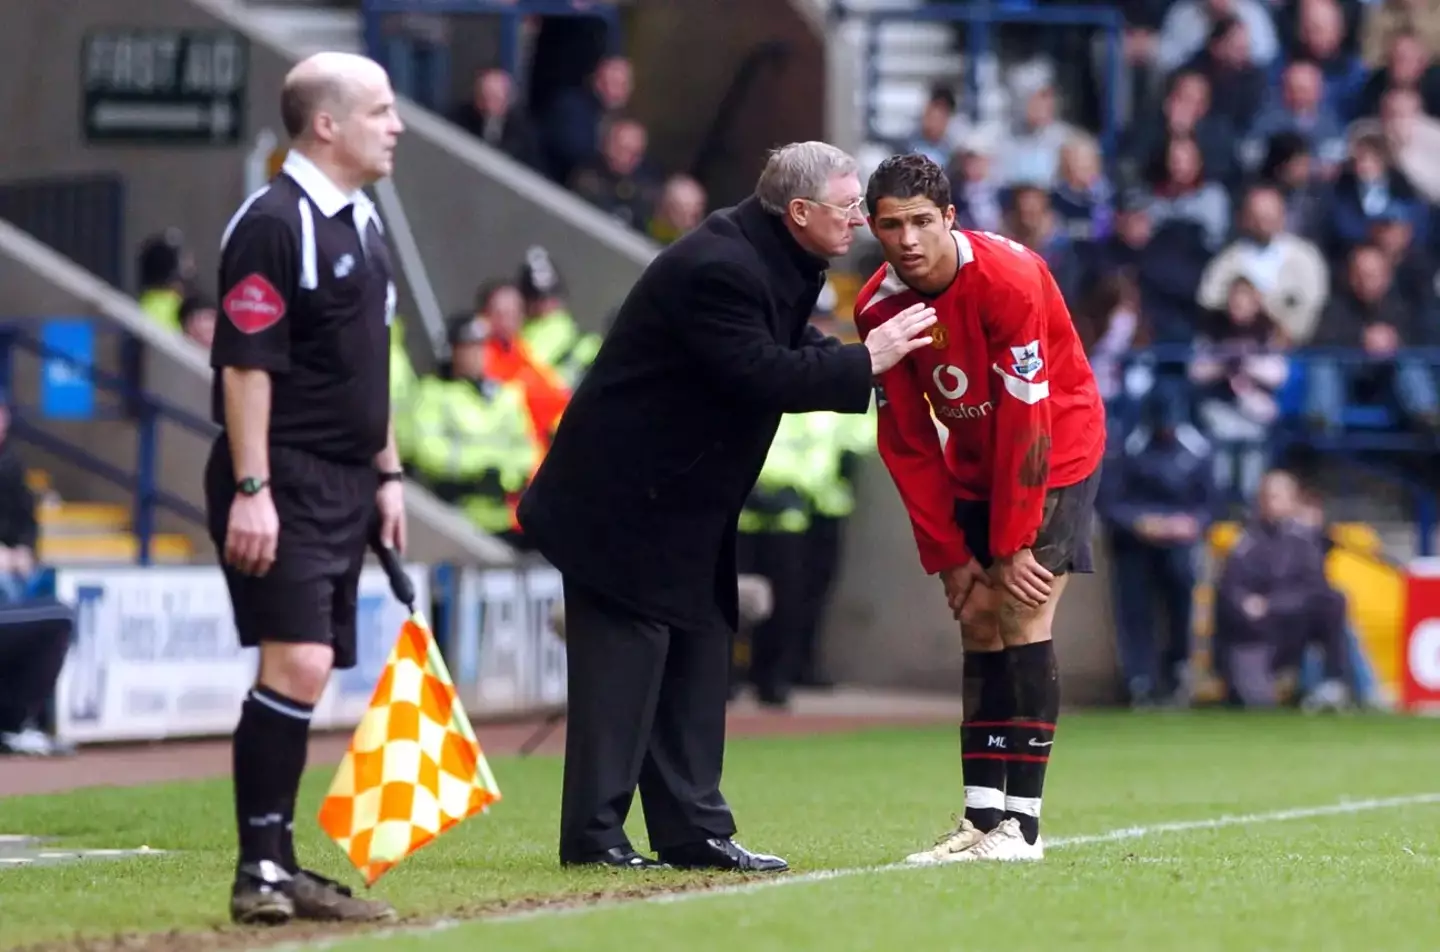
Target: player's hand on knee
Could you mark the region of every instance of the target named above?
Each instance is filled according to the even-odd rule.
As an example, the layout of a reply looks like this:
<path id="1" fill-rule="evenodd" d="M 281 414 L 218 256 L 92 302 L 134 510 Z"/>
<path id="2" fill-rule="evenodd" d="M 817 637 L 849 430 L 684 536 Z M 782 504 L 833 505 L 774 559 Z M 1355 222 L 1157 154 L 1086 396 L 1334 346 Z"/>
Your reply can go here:
<path id="1" fill-rule="evenodd" d="M 912 305 L 878 326 L 866 336 L 865 344 L 871 355 L 872 373 L 878 375 L 892 368 L 911 352 L 931 343 L 931 336 L 917 336 L 936 322 L 936 312 L 932 306 L 923 302 Z"/>
<path id="2" fill-rule="evenodd" d="M 973 558 L 962 565 L 943 570 L 939 573 L 953 617 L 958 621 L 962 621 L 962 611 L 976 585 L 988 586 L 988 579 L 977 561 Z"/>
<path id="3" fill-rule="evenodd" d="M 1018 551 L 1011 557 L 997 560 L 995 573 L 997 581 L 1008 593 L 1024 605 L 1031 608 L 1039 608 L 1049 599 L 1054 575 L 1037 561 L 1029 548 Z"/>
<path id="4" fill-rule="evenodd" d="M 267 489 L 252 496 L 238 495 L 231 505 L 227 530 L 225 549 L 226 562 L 245 574 L 263 576 L 274 563 L 277 551 L 279 524 L 273 499 Z"/>

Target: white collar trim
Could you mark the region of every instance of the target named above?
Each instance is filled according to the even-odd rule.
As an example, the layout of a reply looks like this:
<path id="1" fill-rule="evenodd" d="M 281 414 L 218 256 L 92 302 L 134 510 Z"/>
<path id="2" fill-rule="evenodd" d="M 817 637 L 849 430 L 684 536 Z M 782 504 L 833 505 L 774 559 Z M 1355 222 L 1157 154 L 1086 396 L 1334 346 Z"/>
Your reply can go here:
<path id="1" fill-rule="evenodd" d="M 354 217 L 357 230 L 363 232 L 370 219 L 374 216 L 374 203 L 361 189 L 347 195 L 310 159 L 292 149 L 287 155 L 281 169 L 298 184 L 325 217 L 331 218 L 348 205 L 355 205 Z"/>

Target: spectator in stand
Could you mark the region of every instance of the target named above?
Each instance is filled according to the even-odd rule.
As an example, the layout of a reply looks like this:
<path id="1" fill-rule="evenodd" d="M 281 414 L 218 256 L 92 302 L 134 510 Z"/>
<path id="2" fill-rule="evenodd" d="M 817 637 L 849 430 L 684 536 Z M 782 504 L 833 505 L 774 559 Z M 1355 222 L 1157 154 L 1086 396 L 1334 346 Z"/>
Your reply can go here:
<path id="1" fill-rule="evenodd" d="M 1440 67 L 1433 62 L 1433 55 L 1414 32 L 1402 31 L 1393 35 L 1388 46 L 1384 66 L 1372 71 L 1361 92 L 1358 113 L 1363 116 L 1372 116 L 1378 113 L 1383 96 L 1391 90 L 1402 89 L 1413 91 L 1419 96 L 1424 112 L 1431 115 L 1440 114 Z"/>
<path id="2" fill-rule="evenodd" d="M 1049 189 L 1054 183 L 1062 145 L 1080 131 L 1058 118 L 1056 96 L 1052 79 L 1045 67 L 1027 67 L 1017 72 L 1014 82 L 1015 100 L 1023 103 L 1023 112 L 1016 120 L 1005 143 L 999 151 L 1000 164 L 999 175 L 1005 184 L 1028 183 Z"/>
<path id="3" fill-rule="evenodd" d="M 1331 259 L 1343 259 L 1355 245 L 1367 239 L 1373 222 L 1382 216 L 1401 214 L 1412 218 L 1412 225 L 1424 222 L 1425 209 L 1416 191 L 1405 175 L 1388 162 L 1388 146 L 1380 134 L 1370 133 L 1353 139 L 1350 146 L 1350 157 L 1335 186 L 1330 219 L 1331 226 L 1326 247 Z"/>
<path id="4" fill-rule="evenodd" d="M 1195 355 L 1189 367 L 1189 379 L 1195 388 L 1196 412 L 1206 434 L 1221 446 L 1215 454 L 1216 483 L 1222 490 L 1235 491 L 1240 498 L 1251 499 L 1266 468 L 1270 429 L 1280 414 L 1276 394 L 1290 375 L 1282 336 L 1255 286 L 1243 277 L 1231 282 L 1225 310 L 1207 313 L 1195 341 Z"/>
<path id="5" fill-rule="evenodd" d="M 600 60 L 588 84 L 564 91 L 556 96 L 543 123 L 542 137 L 552 179 L 565 184 L 579 167 L 595 160 L 600 146 L 602 125 L 627 107 L 633 90 L 633 75 L 629 60 L 621 56 L 607 56 Z"/>
<path id="6" fill-rule="evenodd" d="M 1172 138 L 1193 138 L 1200 150 L 1203 166 L 1212 180 L 1229 187 L 1236 175 L 1235 146 L 1237 135 L 1229 116 L 1212 108 L 1210 84 L 1205 74 L 1187 68 L 1176 73 L 1169 80 L 1169 88 L 1157 117 L 1144 119 L 1134 124 L 1127 136 L 1125 164 L 1136 174 L 1142 174 Z"/>
<path id="7" fill-rule="evenodd" d="M 899 151 L 924 154 L 943 168 L 948 165 L 956 143 L 954 123 L 957 110 L 955 94 L 949 88 L 937 87 L 932 92 L 921 114 L 918 131 Z"/>
<path id="8" fill-rule="evenodd" d="M 1243 276 L 1259 289 L 1264 299 L 1266 312 L 1274 319 L 1288 344 L 1299 346 L 1310 340 L 1330 289 L 1330 271 L 1317 245 L 1287 231 L 1284 199 L 1276 187 L 1262 183 L 1251 187 L 1245 195 L 1238 237 L 1207 265 L 1201 279 L 1197 300 L 1201 308 L 1214 311 L 1225 308 L 1233 281 Z"/>
<path id="9" fill-rule="evenodd" d="M 676 174 L 667 179 L 663 187 L 657 208 L 649 223 L 647 231 L 651 238 L 661 245 L 668 245 L 696 227 L 703 221 L 707 211 L 707 195 L 700 183 L 688 175 Z"/>
<path id="10" fill-rule="evenodd" d="M 1259 182 L 1273 186 L 1282 195 L 1285 206 L 1285 231 L 1317 244 L 1324 241 L 1331 228 L 1329 216 L 1332 188 L 1315 174 L 1308 141 L 1301 133 L 1290 131 L 1280 133 L 1269 140 L 1267 153 L 1257 176 Z"/>
<path id="11" fill-rule="evenodd" d="M 1128 387 L 1124 357 L 1132 351 L 1144 349 L 1151 344 L 1151 331 L 1142 316 L 1140 290 L 1133 276 L 1133 268 L 1106 272 L 1088 291 L 1074 309 L 1074 322 L 1097 382 L 1097 386 L 1112 424 L 1119 419 L 1119 433 L 1128 433 L 1130 420 L 1120 420 L 1117 413 L 1123 404 L 1119 399 L 1123 392 L 1135 396 L 1135 387 Z"/>
<path id="12" fill-rule="evenodd" d="M 1012 189 L 1012 208 L 1005 234 L 1039 254 L 1043 257 L 1066 300 L 1075 300 L 1083 277 L 1082 262 L 1074 243 L 1061 227 L 1058 218 L 1051 207 L 1048 191 L 1039 185 L 1024 184 Z"/>
<path id="13" fill-rule="evenodd" d="M 184 336 L 208 352 L 212 346 L 217 315 L 215 303 L 206 296 L 193 293 L 183 300 L 179 309 L 179 320 Z"/>
<path id="14" fill-rule="evenodd" d="M 569 399 L 570 391 L 557 371 L 535 357 L 521 336 L 526 319 L 525 299 L 519 287 L 510 281 L 500 280 L 483 283 L 476 294 L 475 342 L 483 344 L 483 374 L 486 379 L 502 383 L 516 383 L 523 389 L 535 432 L 544 446 L 548 446 Z"/>
<path id="15" fill-rule="evenodd" d="M 1302 0 L 1295 4 L 1297 25 L 1294 47 L 1287 58 L 1288 62 L 1313 62 L 1323 75 L 1322 110 L 1346 123 L 1355 117 L 1358 106 L 1358 95 L 1367 75 L 1365 67 L 1353 49 L 1347 48 L 1345 14 L 1337 0 Z M 1283 63 L 1277 59 L 1276 64 L 1283 72 Z"/>
<path id="16" fill-rule="evenodd" d="M 1350 694 L 1357 706 L 1370 707 L 1377 701 L 1376 680 L 1370 662 L 1349 620 L 1347 612 L 1344 628 L 1346 647 L 1346 672 Z M 1311 647 L 1301 667 L 1299 685 L 1303 696 L 1302 709 L 1310 711 L 1344 706 L 1344 693 L 1324 682 L 1324 652 Z M 1303 530 L 1310 533 L 1327 558 L 1336 545 L 1324 506 L 1324 499 L 1317 490 L 1301 488 L 1293 521 Z M 1332 585 L 1330 599 L 1337 599 L 1348 607 L 1348 600 L 1343 592 Z"/>
<path id="17" fill-rule="evenodd" d="M 1105 461 L 1097 509 L 1110 536 L 1116 629 L 1122 667 L 1131 703 L 1140 708 L 1168 698 L 1183 704 L 1188 701 L 1193 601 L 1200 549 L 1218 506 L 1207 442 L 1189 425 L 1175 425 L 1161 404 L 1148 402 L 1146 420 L 1113 446 Z"/>
<path id="18" fill-rule="evenodd" d="M 1193 338 L 1196 288 L 1207 259 L 1199 226 L 1176 219 L 1156 228 L 1151 211 L 1156 202 L 1144 189 L 1134 188 L 1123 192 L 1118 205 L 1115 232 L 1109 240 L 1092 249 L 1087 285 L 1092 286 L 1104 276 L 1116 272 L 1128 272 L 1138 284 L 1143 318 L 1156 343 L 1187 343 Z"/>
<path id="19" fill-rule="evenodd" d="M 1431 57 L 1440 57 L 1440 0 L 1373 0 L 1366 4 L 1361 30 L 1361 45 L 1364 62 L 1373 67 L 1382 64 L 1395 36 L 1408 32 L 1419 38 L 1422 47 Z"/>
<path id="20" fill-rule="evenodd" d="M 1398 89 L 1386 93 L 1382 99 L 1379 119 L 1364 119 L 1352 124 L 1349 133 L 1351 139 L 1377 131 L 1385 138 L 1390 158 L 1428 203 L 1440 203 L 1440 162 L 1435 161 L 1435 156 L 1440 155 L 1440 119 L 1423 114 L 1419 95 L 1412 90 Z"/>
<path id="21" fill-rule="evenodd" d="M 148 238 L 142 246 L 139 258 L 139 306 L 155 323 L 178 334 L 181 330 L 179 315 L 180 305 L 195 274 L 194 255 L 186 248 L 181 230 L 172 227 Z"/>
<path id="22" fill-rule="evenodd" d="M 993 170 L 993 159 L 995 152 L 995 136 L 984 133 L 977 133 L 967 139 L 955 154 L 953 164 L 958 167 L 952 180 L 952 203 L 956 206 L 956 226 L 972 230 L 999 232 L 1004 226 L 1004 211 L 1000 183 Z"/>
<path id="23" fill-rule="evenodd" d="M 35 499 L 27 485 L 24 464 L 7 438 L 10 418 L 8 405 L 0 398 L 0 754 L 51 756 L 72 752 L 41 729 L 44 714 L 64 664 L 74 624 L 70 610 L 51 599 L 34 599 L 32 590 L 38 577 L 36 554 L 38 524 Z"/>
<path id="24" fill-rule="evenodd" d="M 1098 146 L 1093 137 L 1086 134 L 1079 134 L 1063 144 L 1060 155 L 1058 179 L 1051 196 L 1051 203 L 1062 229 L 1076 245 L 1086 246 L 1108 238 L 1112 228 L 1114 211 L 1113 189 L 1102 168 Z"/>
<path id="25" fill-rule="evenodd" d="M 1370 220 L 1369 241 L 1383 252 L 1392 269 L 1396 291 L 1411 311 L 1419 316 L 1422 324 L 1433 329 L 1440 326 L 1440 290 L 1437 286 L 1437 277 L 1440 273 L 1435 257 L 1426 246 L 1414 240 L 1415 234 L 1412 210 L 1392 203 L 1391 208 Z"/>
<path id="26" fill-rule="evenodd" d="M 1345 366 L 1332 359 L 1313 358 L 1308 373 L 1308 415 L 1315 429 L 1333 432 L 1341 425 L 1343 407 L 1350 401 L 1387 404 L 1397 411 L 1403 422 L 1426 433 L 1440 432 L 1440 402 L 1433 373 L 1425 359 L 1400 356 L 1402 348 L 1430 346 L 1434 332 L 1394 288 L 1392 267 L 1384 250 L 1369 244 L 1356 246 L 1349 258 L 1346 286 L 1332 298 L 1315 334 L 1314 345 L 1360 349 L 1368 360 L 1359 366 Z"/>
<path id="27" fill-rule="evenodd" d="M 512 77 L 501 68 L 484 68 L 476 72 L 471 99 L 457 106 L 449 115 L 450 120 L 487 144 L 518 162 L 539 169 L 542 160 L 537 132 L 525 109 L 514 102 Z"/>
<path id="28" fill-rule="evenodd" d="M 420 377 L 406 414 L 395 417 L 396 435 L 407 471 L 443 501 L 457 507 L 477 528 L 523 548 L 523 538 L 514 517 L 515 504 L 541 461 L 545 441 L 536 434 L 521 383 L 497 381 L 487 373 L 486 328 L 467 314 L 452 318 L 446 328 L 451 357 L 437 374 Z"/>
<path id="29" fill-rule="evenodd" d="M 570 311 L 564 280 L 546 249 L 540 246 L 532 246 L 527 250 L 516 281 L 525 300 L 525 320 L 519 336 L 532 358 L 553 371 L 572 392 L 592 364 L 601 344 L 601 335 L 582 331 Z"/>
<path id="30" fill-rule="evenodd" d="M 1212 27 L 1204 48 L 1187 64 L 1187 68 L 1201 73 L 1210 82 L 1212 113 L 1229 119 L 1237 135 L 1248 135 L 1256 113 L 1264 101 L 1267 89 L 1265 74 L 1252 58 L 1246 23 L 1236 18 L 1218 20 Z"/>
<path id="31" fill-rule="evenodd" d="M 1242 165 L 1253 172 L 1263 161 L 1270 138 L 1282 132 L 1298 132 L 1307 139 L 1319 174 L 1325 178 L 1331 178 L 1345 155 L 1344 129 L 1340 116 L 1331 110 L 1324 98 L 1324 77 L 1319 66 L 1308 60 L 1296 60 L 1288 64 L 1283 71 L 1280 88 L 1267 97 L 1267 104 L 1255 118 L 1250 135 L 1242 146 Z"/>
<path id="32" fill-rule="evenodd" d="M 1169 74 L 1201 52 L 1201 47 L 1207 34 L 1213 39 L 1217 27 L 1233 20 L 1245 28 L 1245 53 L 1247 61 L 1262 66 L 1268 65 L 1279 52 L 1278 40 L 1271 15 L 1262 0 L 1180 0 L 1170 6 L 1161 25 L 1158 56 L 1158 63 L 1162 71 Z"/>
<path id="33" fill-rule="evenodd" d="M 1267 473 L 1261 485 L 1256 512 L 1225 561 L 1217 584 L 1212 657 L 1232 703 L 1259 708 L 1272 707 L 1283 701 L 1283 685 L 1297 682 L 1307 647 L 1316 646 L 1324 653 L 1324 677 L 1318 698 L 1307 698 L 1308 708 L 1323 700 L 1339 707 L 1346 699 L 1345 600 L 1326 580 L 1323 549 L 1312 530 L 1295 522 L 1299 486 L 1291 474 L 1279 470 Z"/>
<path id="34" fill-rule="evenodd" d="M 1199 147 L 1193 138 L 1173 137 L 1166 141 L 1162 150 L 1155 156 L 1147 176 L 1154 199 L 1149 213 L 1157 226 L 1176 219 L 1191 222 L 1199 227 L 1205 248 L 1212 252 L 1220 247 L 1230 230 L 1230 200 L 1224 188 L 1208 176 Z"/>
<path id="35" fill-rule="evenodd" d="M 608 124 L 604 133 L 602 152 L 597 158 L 579 165 L 570 178 L 570 187 L 577 195 L 631 227 L 643 231 L 651 216 L 659 191 L 658 177 L 646 162 L 648 135 L 643 125 L 631 119 L 617 119 Z"/>

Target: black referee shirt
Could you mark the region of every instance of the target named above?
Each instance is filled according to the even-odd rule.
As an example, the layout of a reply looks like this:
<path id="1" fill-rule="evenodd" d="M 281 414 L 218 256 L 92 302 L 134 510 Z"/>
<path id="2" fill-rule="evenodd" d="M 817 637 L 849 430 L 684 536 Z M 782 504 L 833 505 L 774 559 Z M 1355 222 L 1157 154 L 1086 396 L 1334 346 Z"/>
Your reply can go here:
<path id="1" fill-rule="evenodd" d="M 389 329 L 396 302 L 392 269 L 375 206 L 361 190 L 346 196 L 310 161 L 292 150 L 278 175 L 264 188 L 249 197 L 231 221 L 222 240 L 219 281 L 222 319 L 217 321 L 211 355 L 211 366 L 267 370 L 273 382 L 269 445 L 295 448 L 340 463 L 369 463 L 385 447 L 389 417 Z M 212 419 L 225 426 L 221 374 L 216 372 L 212 392 Z"/>

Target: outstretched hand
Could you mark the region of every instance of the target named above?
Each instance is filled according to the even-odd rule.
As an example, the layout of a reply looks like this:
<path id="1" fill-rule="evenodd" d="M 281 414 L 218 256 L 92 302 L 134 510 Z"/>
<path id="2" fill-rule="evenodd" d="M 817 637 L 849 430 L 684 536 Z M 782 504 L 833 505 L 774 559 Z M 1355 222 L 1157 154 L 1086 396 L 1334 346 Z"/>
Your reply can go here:
<path id="1" fill-rule="evenodd" d="M 894 367 L 908 354 L 929 344 L 932 339 L 929 335 L 916 337 L 935 323 L 937 314 L 932 306 L 923 302 L 912 305 L 878 326 L 866 336 L 865 344 L 871 355 L 872 373 L 878 375 Z"/>

